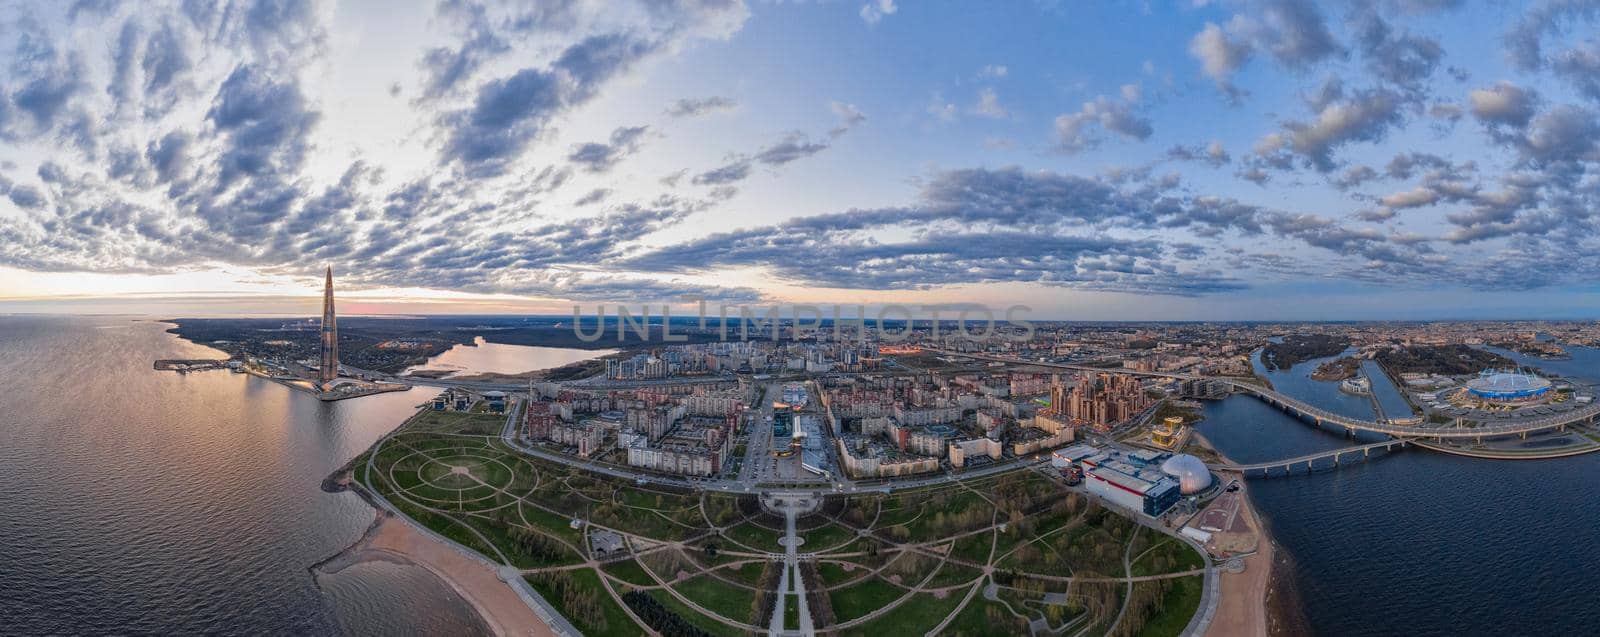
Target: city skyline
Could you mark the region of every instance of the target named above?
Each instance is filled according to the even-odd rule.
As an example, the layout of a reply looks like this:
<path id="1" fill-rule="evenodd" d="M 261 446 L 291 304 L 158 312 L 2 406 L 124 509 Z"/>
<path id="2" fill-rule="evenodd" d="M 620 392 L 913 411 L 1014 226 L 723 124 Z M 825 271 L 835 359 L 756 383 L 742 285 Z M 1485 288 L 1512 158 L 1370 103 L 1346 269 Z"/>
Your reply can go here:
<path id="1" fill-rule="evenodd" d="M 0 312 L 127 312 L 169 315 L 314 313 L 320 263 L 339 265 L 345 314 L 570 314 L 572 305 L 681 303 L 688 296 L 753 307 L 778 303 L 1030 305 L 1037 320 L 1412 320 L 1600 317 L 1595 275 L 1600 50 L 1590 38 L 1597 14 L 1579 3 L 1485 4 L 1399 0 L 1330 4 L 1275 0 L 1078 6 L 1045 3 L 982 7 L 850 2 L 793 5 L 704 2 L 487 6 L 455 1 L 398 12 L 368 3 L 226 6 L 8 5 L 0 48 L 0 195 Z"/>

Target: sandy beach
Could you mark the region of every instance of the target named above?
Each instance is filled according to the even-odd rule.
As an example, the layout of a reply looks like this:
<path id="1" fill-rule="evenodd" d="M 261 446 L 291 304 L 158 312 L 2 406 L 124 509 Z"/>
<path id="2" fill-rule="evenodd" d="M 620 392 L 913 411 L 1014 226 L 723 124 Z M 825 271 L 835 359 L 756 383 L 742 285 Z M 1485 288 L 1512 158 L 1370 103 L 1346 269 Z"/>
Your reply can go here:
<path id="1" fill-rule="evenodd" d="M 511 636 L 553 636 L 551 629 L 494 570 L 484 563 L 461 554 L 458 550 L 423 533 L 407 522 L 380 510 L 375 521 L 363 538 L 336 557 L 316 568 L 331 574 L 361 561 L 380 560 L 420 566 L 433 573 L 473 607 L 493 634 Z"/>
<path id="2" fill-rule="evenodd" d="M 1242 558 L 1244 571 L 1236 573 L 1221 569 L 1218 607 L 1206 634 L 1219 637 L 1265 637 L 1269 635 L 1268 596 L 1273 580 L 1275 548 L 1248 496 L 1248 485 L 1241 480 L 1240 492 L 1222 495 L 1217 502 L 1227 501 L 1236 506 L 1236 513 L 1228 516 L 1222 531 L 1215 534 L 1211 544 L 1220 546 L 1226 553 L 1249 554 Z M 1196 431 L 1192 437 L 1193 442 L 1213 452 L 1223 461 L 1232 462 L 1225 455 L 1215 449 L 1203 435 Z"/>
<path id="3" fill-rule="evenodd" d="M 1271 582 L 1274 562 L 1274 548 L 1270 540 L 1258 541 L 1257 552 L 1242 559 L 1245 567 L 1242 573 L 1221 572 L 1220 597 L 1217 611 L 1207 633 L 1221 637 L 1264 637 L 1268 636 L 1267 597 Z M 1260 531 L 1260 524 L 1252 508 L 1247 504 L 1239 510 L 1246 523 Z"/>

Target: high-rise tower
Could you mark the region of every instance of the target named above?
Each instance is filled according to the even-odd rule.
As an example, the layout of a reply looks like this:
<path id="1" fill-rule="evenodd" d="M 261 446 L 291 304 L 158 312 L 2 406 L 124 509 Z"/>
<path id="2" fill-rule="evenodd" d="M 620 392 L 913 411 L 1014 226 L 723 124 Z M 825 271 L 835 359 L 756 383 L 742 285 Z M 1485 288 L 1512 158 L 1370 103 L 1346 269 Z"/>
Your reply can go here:
<path id="1" fill-rule="evenodd" d="M 326 271 L 326 277 L 324 297 L 324 310 L 321 327 L 321 355 L 319 375 L 319 380 L 325 384 L 337 379 L 339 371 L 338 340 L 334 303 L 331 265 Z"/>

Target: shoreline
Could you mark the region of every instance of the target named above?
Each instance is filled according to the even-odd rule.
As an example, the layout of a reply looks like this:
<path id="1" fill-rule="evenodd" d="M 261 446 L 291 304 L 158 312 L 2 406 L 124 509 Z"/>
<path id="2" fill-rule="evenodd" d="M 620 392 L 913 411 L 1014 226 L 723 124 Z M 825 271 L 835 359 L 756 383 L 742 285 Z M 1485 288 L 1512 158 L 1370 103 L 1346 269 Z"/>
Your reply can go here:
<path id="1" fill-rule="evenodd" d="M 1237 560 L 1243 565 L 1242 571 L 1232 571 L 1223 565 L 1233 560 L 1225 560 L 1218 564 L 1220 583 L 1216 614 L 1205 634 L 1223 637 L 1265 637 L 1276 634 L 1298 634 L 1281 632 L 1289 624 L 1286 609 L 1270 603 L 1281 596 L 1273 593 L 1284 586 L 1288 556 L 1275 543 L 1268 527 L 1250 498 L 1248 484 L 1240 477 L 1242 499 L 1239 514 L 1256 535 L 1255 549 Z M 1233 462 L 1227 456 L 1215 448 L 1201 432 L 1193 431 L 1190 439 L 1225 462 Z"/>
<path id="2" fill-rule="evenodd" d="M 419 523 L 378 504 L 366 489 L 354 481 L 354 467 L 368 452 L 363 451 L 324 478 L 321 490 L 331 493 L 351 491 L 373 510 L 374 519 L 362 536 L 349 546 L 310 567 L 314 579 L 317 574 L 335 574 L 356 564 L 377 561 L 421 567 L 439 580 L 471 608 L 488 633 L 499 636 L 553 637 L 557 634 L 511 584 L 501 579 L 501 571 L 490 566 L 481 556 L 464 554 L 467 549 L 448 543 L 422 528 Z M 411 416 L 395 427 L 396 432 L 411 422 Z"/>
<path id="3" fill-rule="evenodd" d="M 521 598 L 509 585 L 499 579 L 499 574 L 485 564 L 461 554 L 458 549 L 440 542 L 415 528 L 412 522 L 382 509 L 376 509 L 374 519 L 366 532 L 354 544 L 311 568 L 314 574 L 334 575 L 354 565 L 369 562 L 384 562 L 421 567 L 435 577 L 471 607 L 488 633 L 496 635 L 554 636 L 554 632 Z"/>

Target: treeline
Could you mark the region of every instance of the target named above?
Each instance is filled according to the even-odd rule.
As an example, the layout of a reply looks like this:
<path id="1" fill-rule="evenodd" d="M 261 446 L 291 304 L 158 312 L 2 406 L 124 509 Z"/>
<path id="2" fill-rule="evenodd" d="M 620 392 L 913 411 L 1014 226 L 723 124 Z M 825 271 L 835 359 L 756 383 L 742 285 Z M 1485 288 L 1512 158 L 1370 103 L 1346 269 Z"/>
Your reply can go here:
<path id="1" fill-rule="evenodd" d="M 1475 374 L 1486 369 L 1516 367 L 1515 361 L 1500 355 L 1463 344 L 1450 344 L 1434 346 L 1412 346 L 1399 349 L 1386 349 L 1376 353 L 1375 360 L 1394 373 L 1420 373 L 1450 375 Z"/>
<path id="2" fill-rule="evenodd" d="M 539 573 L 528 576 L 529 581 L 535 585 L 547 599 L 552 596 L 559 601 L 563 615 L 586 627 L 593 633 L 604 633 L 609 627 L 596 590 L 578 586 L 565 571 Z"/>
<path id="3" fill-rule="evenodd" d="M 806 583 L 807 607 L 812 617 L 813 624 L 817 626 L 832 626 L 837 622 L 831 604 L 831 598 L 821 584 L 823 580 L 818 569 L 818 564 L 816 560 L 808 560 L 800 563 L 801 576 Z"/>
<path id="4" fill-rule="evenodd" d="M 776 608 L 779 594 L 778 589 L 781 582 L 782 569 L 785 568 L 784 563 L 767 561 L 763 565 L 763 569 L 758 579 L 759 585 L 759 592 L 752 601 L 751 617 L 755 618 L 753 624 L 764 625 L 766 619 L 771 617 Z"/>
<path id="5" fill-rule="evenodd" d="M 1262 361 L 1267 368 L 1273 370 L 1288 369 L 1302 361 L 1336 355 L 1344 351 L 1349 345 L 1349 341 L 1343 337 L 1320 334 L 1290 334 L 1277 343 L 1268 343 L 1263 350 Z"/>
<path id="6" fill-rule="evenodd" d="M 1149 619 L 1158 615 L 1165 609 L 1167 593 L 1173 586 L 1171 579 L 1162 579 L 1135 583 L 1128 601 L 1126 613 L 1114 632 L 1108 637 L 1131 637 L 1141 633 Z"/>
<path id="7" fill-rule="evenodd" d="M 652 597 L 639 591 L 630 591 L 622 595 L 624 601 L 642 621 L 665 637 L 710 637 L 710 633 L 690 623 L 686 619 L 666 608 Z"/>
<path id="8" fill-rule="evenodd" d="M 514 549 L 538 563 L 546 564 L 559 562 L 570 554 L 567 548 L 559 542 L 541 533 L 522 526 L 508 525 L 506 535 L 511 541 Z"/>

